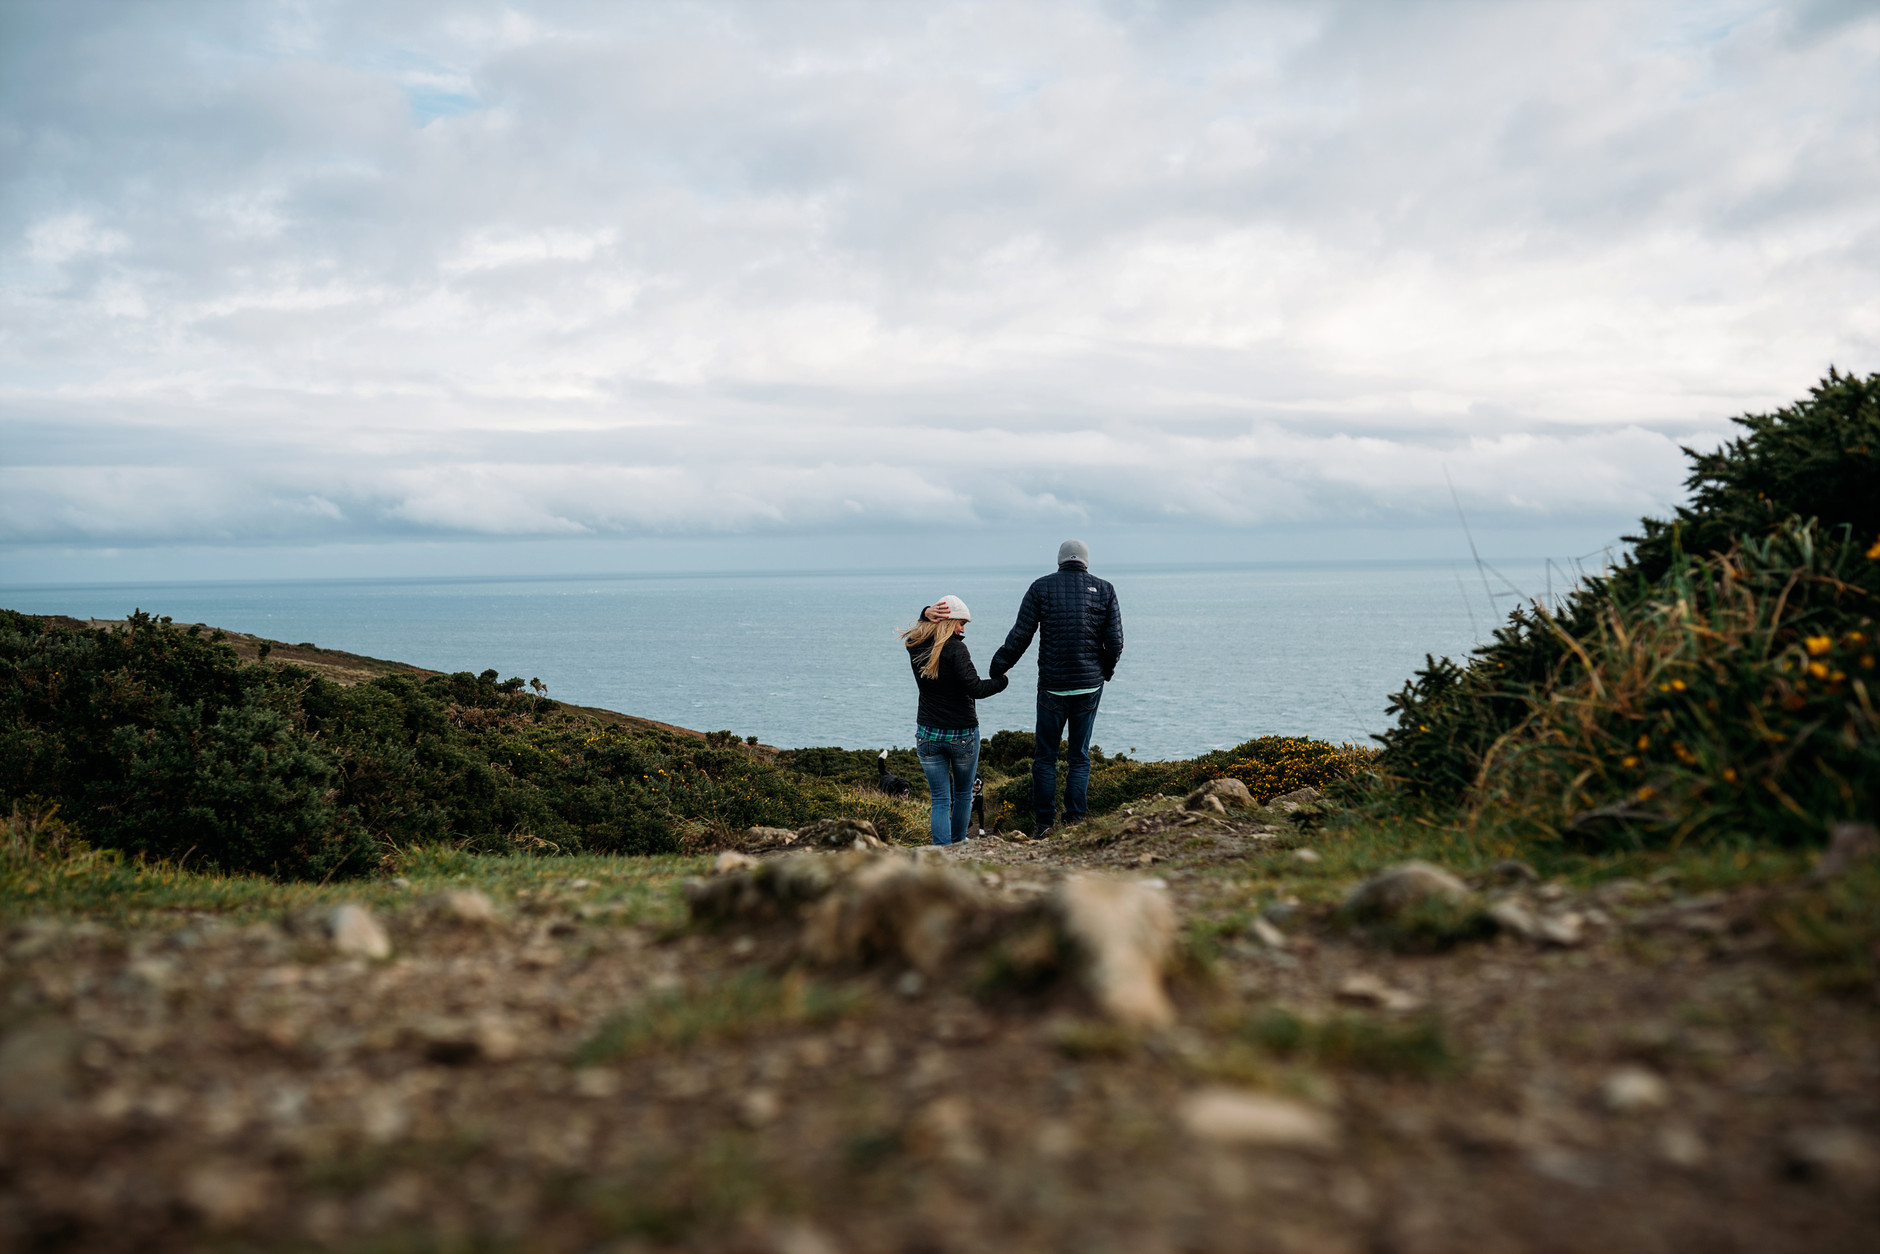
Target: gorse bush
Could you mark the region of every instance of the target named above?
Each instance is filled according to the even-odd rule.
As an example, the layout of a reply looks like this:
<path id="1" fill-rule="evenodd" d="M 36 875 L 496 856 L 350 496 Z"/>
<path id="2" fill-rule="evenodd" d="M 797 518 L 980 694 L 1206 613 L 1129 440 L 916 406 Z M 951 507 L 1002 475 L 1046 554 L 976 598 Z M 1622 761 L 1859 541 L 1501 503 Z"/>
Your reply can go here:
<path id="1" fill-rule="evenodd" d="M 1671 843 L 1736 834 L 1794 842 L 1817 840 L 1832 819 L 1872 817 L 1880 796 L 1880 732 L 1874 710 L 1874 634 L 1880 603 L 1880 374 L 1863 380 L 1832 373 L 1805 401 L 1776 413 L 1738 419 L 1749 433 L 1713 454 L 1693 454 L 1692 499 L 1671 521 L 1647 520 L 1632 552 L 1610 573 L 1579 586 L 1554 612 L 1538 605 L 1516 612 L 1465 664 L 1433 659 L 1391 702 L 1398 723 L 1385 735 L 1377 766 L 1389 782 L 1377 797 L 1385 807 L 1452 806 L 1586 843 Z"/>
<path id="2" fill-rule="evenodd" d="M 913 826 L 899 807 L 857 797 L 839 783 L 780 769 L 741 746 L 656 730 L 630 730 L 569 711 L 495 674 L 380 678 L 348 689 L 291 665 L 244 666 L 224 642 L 137 612 L 121 630 L 89 630 L 0 610 L 0 803 L 36 796 L 55 802 L 72 828 L 94 845 L 216 869 L 310 879 L 363 873 L 375 866 L 385 845 L 456 844 L 472 849 L 649 853 L 677 851 L 689 831 L 800 824 L 843 812 L 871 818 L 890 838 Z"/>

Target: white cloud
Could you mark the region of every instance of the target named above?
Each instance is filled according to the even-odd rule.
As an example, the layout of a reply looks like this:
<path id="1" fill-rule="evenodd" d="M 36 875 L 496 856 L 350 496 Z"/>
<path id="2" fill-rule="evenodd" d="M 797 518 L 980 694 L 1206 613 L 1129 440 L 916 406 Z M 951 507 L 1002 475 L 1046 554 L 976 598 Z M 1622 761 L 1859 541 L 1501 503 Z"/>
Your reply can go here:
<path id="1" fill-rule="evenodd" d="M 1880 368 L 1880 20 L 1859 5 L 1575 3 L 1115 7 L 1078 3 L 540 5 L 366 4 L 285 11 L 271 5 L 13 11 L 0 40 L 0 539 L 17 544 L 446 535 L 667 535 L 917 526 L 936 515 L 984 527 L 1178 518 L 1213 527 L 1413 525 L 1451 514 L 1445 470 L 1468 509 L 1507 519 L 1598 518 L 1619 526 L 1677 496 L 1681 441 L 1714 441 L 1730 414 L 1788 402 L 1827 368 Z"/>

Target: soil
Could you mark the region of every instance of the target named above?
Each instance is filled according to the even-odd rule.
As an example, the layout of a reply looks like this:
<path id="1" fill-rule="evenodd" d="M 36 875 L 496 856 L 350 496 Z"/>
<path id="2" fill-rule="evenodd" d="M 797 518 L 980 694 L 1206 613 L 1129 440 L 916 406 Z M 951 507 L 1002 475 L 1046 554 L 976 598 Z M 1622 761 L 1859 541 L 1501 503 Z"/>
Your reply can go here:
<path id="1" fill-rule="evenodd" d="M 1578 944 L 1543 946 L 1506 934 L 1402 953 L 1314 902 L 1313 839 L 1274 814 L 1194 817 L 1165 801 L 1040 842 L 984 838 L 926 856 L 974 875 L 997 898 L 1033 899 L 1067 874 L 1100 871 L 1162 881 L 1186 927 L 1185 956 L 1170 979 L 1178 1025 L 1141 1035 L 1106 1024 L 1069 981 L 1034 989 L 988 981 L 964 962 L 958 981 L 922 981 L 892 966 L 807 970 L 791 962 L 787 921 L 703 930 L 679 922 L 677 875 L 658 885 L 666 911 L 628 908 L 622 884 L 595 877 L 494 894 L 493 918 L 438 898 L 452 883 L 415 883 L 383 918 L 393 955 L 378 960 L 336 952 L 315 921 L 239 922 L 204 913 L 126 928 L 42 918 L 13 929 L 0 982 L 0 1246 L 31 1250 L 284 1249 L 754 1250 L 788 1254 L 877 1251 L 1871 1251 L 1880 1229 L 1880 1019 L 1872 993 L 1818 993 L 1764 935 L 1752 894 L 1685 897 L 1673 880 L 1580 891 L 1513 878 L 1476 889 L 1521 900 L 1537 916 L 1579 916 Z M 1196 1095 L 1260 1095 L 1328 1130 L 1313 1137 L 1220 1129 L 1192 1116 Z M 1293 876 L 1306 903 L 1290 910 L 1273 874 Z"/>

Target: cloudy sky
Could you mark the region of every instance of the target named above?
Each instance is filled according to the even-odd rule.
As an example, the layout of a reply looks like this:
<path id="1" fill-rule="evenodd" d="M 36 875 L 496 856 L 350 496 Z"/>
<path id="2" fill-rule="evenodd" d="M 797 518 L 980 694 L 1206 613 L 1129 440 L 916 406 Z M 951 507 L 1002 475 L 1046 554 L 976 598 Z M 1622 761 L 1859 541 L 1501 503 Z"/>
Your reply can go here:
<path id="1" fill-rule="evenodd" d="M 1450 485 L 1490 553 L 1571 556 L 1678 498 L 1683 444 L 1714 445 L 1731 415 L 1793 400 L 1827 369 L 1880 370 L 1880 10 L 1867 3 L 826 3 L 17 3 L 0 6 L 0 582 L 343 573 L 1027 560 L 1075 532 L 1133 560 L 1464 553 Z"/>

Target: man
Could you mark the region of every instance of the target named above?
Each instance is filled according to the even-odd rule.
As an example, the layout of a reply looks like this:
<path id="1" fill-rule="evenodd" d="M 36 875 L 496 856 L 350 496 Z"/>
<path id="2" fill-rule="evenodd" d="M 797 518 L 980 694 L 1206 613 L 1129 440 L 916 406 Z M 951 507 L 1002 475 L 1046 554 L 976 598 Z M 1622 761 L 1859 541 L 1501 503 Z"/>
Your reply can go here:
<path id="1" fill-rule="evenodd" d="M 1033 801 L 1037 834 L 1044 835 L 1056 822 L 1057 747 L 1068 725 L 1067 776 L 1063 819 L 1071 824 L 1085 817 L 1090 769 L 1089 748 L 1103 686 L 1112 676 L 1124 643 L 1118 600 L 1112 584 L 1088 573 L 1089 547 L 1079 540 L 1066 540 L 1058 549 L 1058 570 L 1033 582 L 1023 599 L 1013 628 L 988 665 L 992 677 L 1003 676 L 1026 653 L 1036 632 L 1042 631 L 1038 664 L 1039 681 L 1033 765 Z M 931 618 L 945 617 L 942 606 L 928 610 Z"/>

